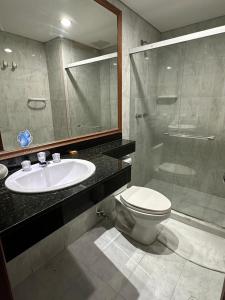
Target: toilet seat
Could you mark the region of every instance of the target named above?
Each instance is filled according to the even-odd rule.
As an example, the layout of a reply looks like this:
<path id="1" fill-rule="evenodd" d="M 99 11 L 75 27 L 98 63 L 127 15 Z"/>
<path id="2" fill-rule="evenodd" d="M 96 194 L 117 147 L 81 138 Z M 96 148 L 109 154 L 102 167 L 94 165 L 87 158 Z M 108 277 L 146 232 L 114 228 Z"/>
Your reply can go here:
<path id="1" fill-rule="evenodd" d="M 167 198 L 162 194 L 156 191 L 149 188 L 134 186 L 132 186 L 120 194 L 120 200 L 127 208 L 147 214 L 156 215 L 163 215 L 169 213 L 171 210 L 171 203 L 169 199 Z"/>

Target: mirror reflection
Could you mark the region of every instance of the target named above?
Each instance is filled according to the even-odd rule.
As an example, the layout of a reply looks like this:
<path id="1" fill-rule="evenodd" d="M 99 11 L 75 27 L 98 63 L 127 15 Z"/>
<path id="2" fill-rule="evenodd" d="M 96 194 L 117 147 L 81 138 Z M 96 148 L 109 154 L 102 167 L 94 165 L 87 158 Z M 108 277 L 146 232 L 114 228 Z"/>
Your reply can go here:
<path id="1" fill-rule="evenodd" d="M 70 0 L 66 1 L 54 0 L 36 1 L 32 0 L 0 0 L 0 91 L 0 150 L 13 150 L 23 147 L 34 146 L 59 140 L 107 130 L 118 127 L 117 66 L 117 16 L 93 0 Z M 27 130 L 31 134 L 26 141 Z"/>

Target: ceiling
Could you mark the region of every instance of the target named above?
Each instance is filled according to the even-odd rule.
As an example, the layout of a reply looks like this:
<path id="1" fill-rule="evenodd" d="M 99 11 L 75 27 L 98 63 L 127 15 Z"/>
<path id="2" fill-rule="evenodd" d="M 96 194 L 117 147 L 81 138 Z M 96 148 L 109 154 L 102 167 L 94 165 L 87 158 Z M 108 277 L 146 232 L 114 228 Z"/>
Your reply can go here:
<path id="1" fill-rule="evenodd" d="M 116 15 L 112 13 L 94 1 L 92 0 L 0 0 L 0 30 L 12 33 L 33 39 L 38 41 L 45 42 L 57 37 L 64 37 L 100 49 L 107 47 L 112 46 L 117 44 L 117 19 Z M 69 19 L 72 23 L 71 27 L 66 29 L 61 25 L 60 20 L 65 17 Z"/>
<path id="2" fill-rule="evenodd" d="M 206 20 L 224 15 L 225 15 L 225 0 L 135 0 L 120 0 L 125 4 L 162 32 L 188 25 Z"/>

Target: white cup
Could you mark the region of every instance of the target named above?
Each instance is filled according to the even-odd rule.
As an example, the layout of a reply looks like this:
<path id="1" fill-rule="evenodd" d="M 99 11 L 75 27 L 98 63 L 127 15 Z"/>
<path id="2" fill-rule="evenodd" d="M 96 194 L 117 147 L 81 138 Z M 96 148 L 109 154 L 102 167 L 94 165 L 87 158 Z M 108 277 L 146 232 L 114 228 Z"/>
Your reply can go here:
<path id="1" fill-rule="evenodd" d="M 54 163 L 59 163 L 61 161 L 60 157 L 60 153 L 54 153 L 53 155 L 52 153 L 52 158 Z"/>
<path id="2" fill-rule="evenodd" d="M 24 162 L 23 160 L 21 164 L 23 171 L 30 171 L 31 169 L 31 161 L 29 160 L 24 160 Z"/>

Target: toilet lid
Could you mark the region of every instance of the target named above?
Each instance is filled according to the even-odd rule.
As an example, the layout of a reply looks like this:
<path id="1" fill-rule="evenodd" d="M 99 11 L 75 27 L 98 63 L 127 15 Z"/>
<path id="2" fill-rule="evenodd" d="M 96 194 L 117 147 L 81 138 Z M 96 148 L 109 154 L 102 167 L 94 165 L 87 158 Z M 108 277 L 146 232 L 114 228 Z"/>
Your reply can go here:
<path id="1" fill-rule="evenodd" d="M 123 204 L 135 210 L 136 210 L 151 214 L 164 214 L 170 212 L 171 208 L 171 203 L 169 199 L 162 194 L 156 191 L 149 188 L 134 186 L 131 187 L 120 194 L 120 199 Z"/>

